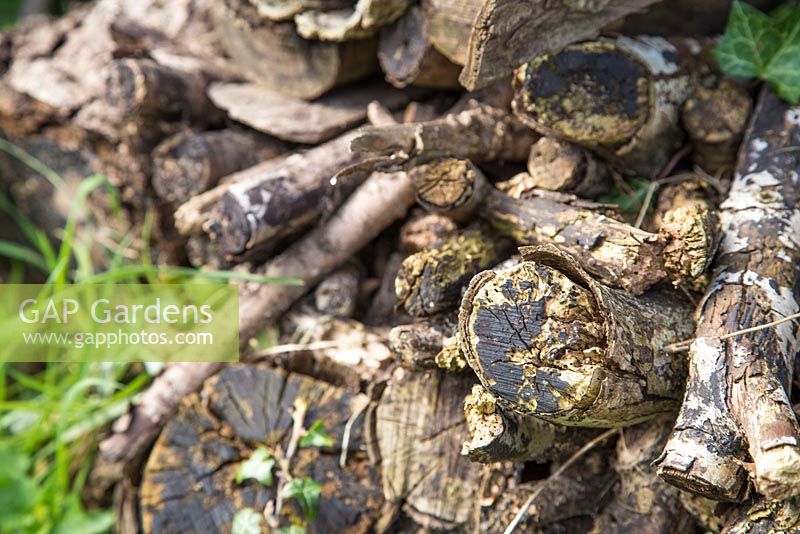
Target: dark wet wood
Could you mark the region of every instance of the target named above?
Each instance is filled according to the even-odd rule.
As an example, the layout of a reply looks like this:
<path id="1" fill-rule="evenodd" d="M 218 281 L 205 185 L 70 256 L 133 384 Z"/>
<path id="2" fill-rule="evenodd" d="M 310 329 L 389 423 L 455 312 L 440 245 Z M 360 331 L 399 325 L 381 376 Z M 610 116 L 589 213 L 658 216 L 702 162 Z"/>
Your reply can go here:
<path id="1" fill-rule="evenodd" d="M 339 452 L 347 421 L 366 399 L 359 395 L 298 375 L 287 375 L 264 367 L 234 366 L 226 369 L 206 383 L 201 394 L 193 394 L 185 398 L 177 415 L 169 421 L 155 445 L 144 470 L 140 499 L 142 525 L 144 532 L 197 531 L 215 532 L 228 530 L 234 512 L 248 505 L 260 510 L 275 496 L 275 487 L 265 487 L 252 480 L 236 485 L 235 474 L 238 467 L 256 447 L 265 447 L 275 452 L 280 448 L 285 449 L 291 434 L 293 405 L 301 400 L 309 407 L 303 423 L 307 429 L 316 420 L 323 421 L 326 431 L 335 439 L 332 449 L 301 448 L 292 463 L 292 476 L 308 476 L 323 484 L 317 518 L 310 524 L 310 532 L 367 532 L 375 522 L 383 500 L 376 470 L 369 465 L 361 449 L 364 445 L 362 418 L 356 419 L 350 430 L 348 464 L 344 469 L 339 466 Z M 291 504 L 287 504 L 282 518 L 287 524 Z"/>
<path id="2" fill-rule="evenodd" d="M 523 262 L 507 270 L 485 272 L 473 279 L 463 298 L 459 319 L 459 337 L 462 351 L 486 389 L 493 393 L 504 408 L 557 423 L 577 426 L 608 427 L 628 425 L 675 410 L 687 371 L 683 357 L 662 351 L 666 345 L 686 338 L 692 330 L 691 304 L 675 291 L 654 290 L 637 297 L 626 292 L 609 288 L 595 281 L 568 255 L 550 246 L 522 248 Z"/>

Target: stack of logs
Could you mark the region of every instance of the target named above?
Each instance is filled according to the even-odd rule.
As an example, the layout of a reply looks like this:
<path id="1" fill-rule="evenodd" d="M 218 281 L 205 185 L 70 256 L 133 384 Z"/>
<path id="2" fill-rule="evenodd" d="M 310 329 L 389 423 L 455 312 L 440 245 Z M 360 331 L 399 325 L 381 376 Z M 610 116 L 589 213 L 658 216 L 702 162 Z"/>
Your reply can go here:
<path id="1" fill-rule="evenodd" d="M 2 159 L 2 192 L 56 242 L 72 205 L 73 192 L 89 173 L 106 175 L 115 188 L 98 190 L 78 217 L 78 234 L 100 270 L 111 256 L 149 254 L 154 262 L 299 278 L 303 286 L 242 284 L 240 306 L 241 365 L 171 363 L 103 441 L 86 500 L 102 504 L 110 468 L 120 531 L 227 531 L 238 508 L 275 509 L 276 488 L 235 481 L 237 467 L 258 447 L 288 450 L 300 427 L 322 420 L 335 445 L 297 451 L 290 473 L 324 483 L 312 532 L 504 531 L 581 532 L 791 532 L 800 530 L 800 433 L 790 391 L 799 347 L 797 323 L 780 320 L 798 312 L 800 113 L 766 89 L 744 88 L 718 74 L 708 51 L 730 8 L 728 2 L 617 0 L 597 2 L 478 0 L 100 0 L 58 19 L 28 18 L 0 37 L 0 129 L 13 145 Z M 654 180 L 637 219 L 598 199 L 611 190 L 626 196 L 626 175 Z M 20 149 L 57 171 L 59 180 L 18 159 Z M 277 325 L 281 346 L 266 348 L 258 340 Z M 699 38 L 642 36 L 641 29 L 673 35 L 683 30 Z M 287 524 L 299 512 L 286 504 L 279 519 Z"/>

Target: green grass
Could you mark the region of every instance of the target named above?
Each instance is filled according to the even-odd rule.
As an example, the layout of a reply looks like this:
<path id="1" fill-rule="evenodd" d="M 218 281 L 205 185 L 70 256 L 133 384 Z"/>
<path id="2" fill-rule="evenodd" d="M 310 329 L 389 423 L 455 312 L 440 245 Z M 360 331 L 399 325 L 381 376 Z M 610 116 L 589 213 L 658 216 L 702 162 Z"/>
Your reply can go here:
<path id="1" fill-rule="evenodd" d="M 108 510 L 85 510 L 80 497 L 85 485 L 99 437 L 109 423 L 124 413 L 151 380 L 141 365 L 118 363 L 70 363 L 20 364 L 0 363 L 0 523 L 0 533 L 73 533 L 89 534 L 110 531 L 114 515 Z M 27 243 L 0 241 L 0 256 L 9 265 L 7 282 L 23 282 L 33 274 L 59 285 L 81 282 L 100 284 L 144 282 L 155 284 L 197 280 L 229 281 L 234 279 L 268 283 L 299 283 L 293 279 L 278 279 L 231 271 L 199 271 L 189 268 L 151 265 L 147 245 L 136 262 L 126 259 L 122 253 L 135 238 L 145 243 L 149 241 L 149 222 L 145 223 L 140 236 L 131 232 L 116 237 L 116 252 L 107 250 L 107 269 L 98 273 L 90 260 L 89 245 L 78 238 L 77 232 L 79 217 L 90 194 L 102 187 L 117 206 L 115 191 L 104 177 L 93 175 L 85 178 L 78 189 L 65 225 L 56 244 L 17 209 L 8 198 L 0 194 L 0 208 L 19 229 Z M 12 144 L 2 140 L 0 149 L 41 174 L 58 188 L 64 183 L 56 172 Z"/>

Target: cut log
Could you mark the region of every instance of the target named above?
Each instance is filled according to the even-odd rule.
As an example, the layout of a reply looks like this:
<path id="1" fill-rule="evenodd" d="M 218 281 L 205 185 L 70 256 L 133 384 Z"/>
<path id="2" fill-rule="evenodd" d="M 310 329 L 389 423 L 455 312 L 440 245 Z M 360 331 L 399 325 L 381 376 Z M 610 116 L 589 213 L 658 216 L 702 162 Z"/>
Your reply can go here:
<path id="1" fill-rule="evenodd" d="M 619 475 L 620 482 L 613 499 L 596 519 L 592 534 L 622 534 L 634 532 L 653 534 L 671 534 L 677 532 L 691 532 L 695 526 L 691 516 L 683 507 L 679 497 L 679 490 L 658 478 L 651 463 L 659 454 L 670 433 L 669 425 L 672 420 L 668 417 L 654 420 L 625 430 L 622 438 L 617 441 L 616 457 L 613 463 L 615 469 Z"/>
<path id="2" fill-rule="evenodd" d="M 684 402 L 673 434 L 658 462 L 660 476 L 679 487 L 719 500 L 741 500 L 746 490 L 747 475 L 741 461 L 749 455 L 756 490 L 771 499 L 792 497 L 800 491 L 797 480 L 800 475 L 800 430 L 789 399 L 795 356 L 798 350 L 797 323 L 789 322 L 745 334 L 723 338 L 728 334 L 796 314 L 799 286 L 796 275 L 800 254 L 798 230 L 800 191 L 794 179 L 800 158 L 793 148 L 800 143 L 800 121 L 797 109 L 780 100 L 774 93 L 766 89 L 761 94 L 740 153 L 737 170 L 728 198 L 721 206 L 722 239 L 714 266 L 716 274 L 698 309 L 700 319 L 689 352 L 690 371 Z"/>
<path id="3" fill-rule="evenodd" d="M 737 151 L 742 139 L 752 107 L 752 102 L 748 94 L 740 87 L 729 81 L 723 81 L 709 87 L 698 84 L 684 104 L 682 111 L 682 121 L 692 146 L 692 161 L 713 176 L 725 172 L 730 173 L 734 168 Z"/>
<path id="4" fill-rule="evenodd" d="M 468 160 L 455 158 L 442 158 L 418 165 L 414 168 L 414 172 L 417 203 L 430 212 L 443 214 L 453 219 L 460 220 L 472 220 L 479 204 L 486 195 L 491 186 L 481 170 Z"/>
<path id="5" fill-rule="evenodd" d="M 481 213 L 499 232 L 511 237 L 520 245 L 556 244 L 559 248 L 573 255 L 586 270 L 604 284 L 638 294 L 667 277 L 676 285 L 688 284 L 703 273 L 713 253 L 713 246 L 700 247 L 702 238 L 706 236 L 701 230 L 711 224 L 705 218 L 711 216 L 708 210 L 691 212 L 695 218 L 676 221 L 677 227 L 670 226 L 657 234 L 644 231 L 609 217 L 602 212 L 604 206 L 577 200 L 564 202 L 539 193 L 537 197 L 518 200 L 493 189 L 481 205 Z"/>
<path id="6" fill-rule="evenodd" d="M 364 445 L 363 417 L 348 425 L 350 417 L 366 403 L 366 397 L 309 378 L 253 366 L 231 366 L 207 382 L 201 395 L 193 394 L 185 398 L 177 415 L 169 421 L 155 445 L 144 470 L 140 496 L 142 527 L 145 532 L 182 531 L 228 531 L 236 510 L 249 506 L 261 511 L 275 497 L 276 489 L 251 480 L 236 484 L 237 467 L 258 447 L 265 447 L 275 456 L 285 454 L 293 426 L 292 414 L 299 401 L 309 406 L 302 425 L 307 429 L 316 421 L 322 421 L 326 432 L 332 436 L 335 445 L 330 448 L 300 448 L 289 466 L 294 477 L 307 476 L 322 484 L 322 492 L 317 507 L 317 516 L 309 526 L 309 532 L 368 531 L 376 521 L 383 501 L 375 469 L 370 467 L 361 449 Z M 348 465 L 344 468 L 339 467 L 339 453 L 348 427 Z M 291 515 L 298 515 L 301 510 L 292 511 L 293 504 L 285 503 L 281 516 L 282 522 L 289 524 Z"/>
<path id="7" fill-rule="evenodd" d="M 257 84 L 213 84 L 209 90 L 209 96 L 216 105 L 228 112 L 229 117 L 262 132 L 291 142 L 317 144 L 330 139 L 363 122 L 367 116 L 367 104 L 376 100 L 390 110 L 398 109 L 408 103 L 409 99 L 418 95 L 413 92 L 400 92 L 381 82 L 372 82 L 333 91 L 312 102 L 307 102 L 298 98 L 275 92 Z"/>
<path id="8" fill-rule="evenodd" d="M 427 318 L 407 324 L 394 327 L 389 334 L 389 345 L 397 360 L 406 368 L 413 371 L 437 368 L 436 357 L 443 349 L 446 338 L 452 337 L 456 330 L 456 318 L 449 314 Z"/>
<path id="9" fill-rule="evenodd" d="M 369 38 L 375 35 L 381 27 L 386 26 L 400 18 L 412 2 L 412 0 L 357 0 L 352 8 L 319 11 L 312 9 L 305 10 L 294 17 L 298 32 L 303 38 L 324 41 L 346 41 Z"/>
<path id="10" fill-rule="evenodd" d="M 472 277 L 479 272 L 492 267 L 507 257 L 511 251 L 510 242 L 501 238 L 487 228 L 475 227 L 464 231 L 445 241 L 441 246 L 416 253 L 406 258 L 399 270 L 395 286 L 398 299 L 408 313 L 413 316 L 427 316 L 454 309 L 459 303 L 462 291 Z"/>
<path id="11" fill-rule="evenodd" d="M 514 109 L 519 118 L 542 134 L 554 136 L 588 147 L 628 171 L 654 178 L 682 143 L 683 133 L 679 126 L 680 109 L 690 90 L 690 79 L 686 62 L 693 57 L 689 50 L 703 50 L 699 43 L 690 40 L 673 43 L 657 37 L 636 39 L 621 37 L 615 40 L 603 40 L 571 45 L 560 51 L 543 55 L 524 65 L 516 72 Z"/>
<path id="12" fill-rule="evenodd" d="M 399 242 L 400 250 L 407 255 L 438 246 L 446 239 L 452 236 L 457 232 L 458 228 L 454 221 L 448 217 L 433 213 L 425 213 L 420 211 L 413 213 L 403 225 L 400 230 Z M 392 294 L 394 294 L 394 278 L 392 284 Z"/>
<path id="13" fill-rule="evenodd" d="M 351 143 L 351 149 L 356 152 L 379 152 L 391 156 L 393 164 L 407 166 L 444 157 L 455 157 L 481 161 L 503 160 L 522 161 L 527 158 L 531 144 L 539 137 L 507 112 L 489 105 L 472 102 L 464 111 L 426 122 L 385 126 L 364 127 Z"/>
<path id="14" fill-rule="evenodd" d="M 529 461 L 540 463 L 565 460 L 599 432 L 591 430 L 555 425 L 538 418 L 526 416 L 505 410 L 499 406 L 497 398 L 479 384 L 474 386 L 464 402 L 464 411 L 470 440 L 463 442 L 462 454 L 468 456 L 470 460 L 483 463 L 490 463 L 504 461 Z"/>
<path id="15" fill-rule="evenodd" d="M 534 188 L 571 193 L 584 198 L 593 198 L 607 191 L 610 186 L 610 179 L 604 164 L 600 162 L 588 151 L 570 143 L 550 137 L 543 137 L 532 146 L 527 163 L 527 174 L 521 174 L 503 183 L 505 192 L 515 198 L 525 198 Z"/>
<path id="16" fill-rule="evenodd" d="M 475 19 L 483 4 L 482 0 L 422 0 L 421 5 L 424 15 L 427 20 L 432 43 L 435 48 L 450 61 L 457 65 L 463 66 L 467 60 L 467 47 Z"/>
<path id="17" fill-rule="evenodd" d="M 571 43 L 595 37 L 604 25 L 652 4 L 656 0 L 612 0 L 595 3 L 577 3 L 565 0 L 552 1 L 540 0 L 490 0 L 481 4 L 480 10 L 472 22 L 465 65 L 460 77 L 461 83 L 470 90 L 485 86 L 494 81 L 506 77 L 518 66 L 548 52 L 558 50 Z"/>
<path id="18" fill-rule="evenodd" d="M 399 368 L 392 376 L 378 405 L 375 431 L 381 457 L 381 473 L 384 495 L 387 501 L 404 505 L 404 510 L 421 525 L 428 528 L 454 528 L 471 521 L 476 504 L 474 497 L 480 486 L 482 467 L 457 454 L 465 427 L 462 405 L 473 383 L 472 377 L 434 370 L 416 373 Z"/>
<path id="19" fill-rule="evenodd" d="M 355 264 L 348 264 L 334 271 L 324 278 L 315 289 L 313 294 L 315 309 L 322 314 L 340 318 L 352 317 L 355 311 L 359 290 L 361 275 L 360 269 Z"/>
<path id="20" fill-rule="evenodd" d="M 381 33 L 378 55 L 379 62 L 387 80 L 395 86 L 401 88 L 411 85 L 444 89 L 453 89 L 460 88 L 457 80 L 460 67 L 451 62 L 437 50 L 432 43 L 428 23 L 420 6 L 413 6 L 396 22 Z"/>
<path id="21" fill-rule="evenodd" d="M 204 229 L 218 245 L 223 254 L 234 256 L 264 246 L 276 245 L 279 239 L 296 234 L 317 221 L 325 210 L 333 211 L 368 176 L 367 172 L 350 173 L 345 178 L 337 180 L 330 179 L 342 168 L 358 161 L 360 155 L 349 152 L 348 147 L 354 133 L 348 133 L 302 154 L 293 154 L 277 165 L 271 161 L 249 168 L 229 178 L 230 183 L 222 186 L 225 190 L 220 201 L 204 225 Z"/>
<path id="22" fill-rule="evenodd" d="M 153 169 L 152 184 L 157 195 L 166 201 L 175 204 L 180 204 L 201 193 L 216 186 L 220 178 L 256 164 L 257 162 L 275 157 L 287 150 L 282 142 L 230 129 L 215 131 L 200 132 L 189 130 L 183 131 L 162 142 L 153 152 Z"/>
<path id="23" fill-rule="evenodd" d="M 488 271 L 474 278 L 464 296 L 459 317 L 459 335 L 462 351 L 484 387 L 496 396 L 504 408 L 557 423 L 576 426 L 611 427 L 632 424 L 674 410 L 677 406 L 686 370 L 683 358 L 663 351 L 672 340 L 685 339 L 692 330 L 691 304 L 673 291 L 655 290 L 638 297 L 602 285 L 594 280 L 568 255 L 551 246 L 522 248 L 524 262 L 513 268 L 496 273 Z"/>
<path id="24" fill-rule="evenodd" d="M 402 217 L 413 203 L 414 194 L 411 179 L 404 173 L 387 174 L 374 172 L 347 200 L 331 218 L 298 240 L 285 251 L 258 270 L 261 275 L 299 278 L 306 286 L 270 285 L 261 285 L 245 291 L 240 299 L 240 340 L 243 344 L 266 326 L 273 323 L 292 303 L 329 272 L 343 263 L 362 248 L 387 227 Z"/>
<path id="25" fill-rule="evenodd" d="M 215 0 L 212 11 L 217 26 L 220 30 L 223 44 L 230 55 L 252 79 L 270 90 L 299 98 L 313 99 L 335 87 L 365 77 L 377 70 L 376 50 L 378 42 L 374 39 L 348 41 L 341 43 L 304 40 L 297 32 L 292 22 L 274 22 L 266 20 L 257 13 L 256 7 L 246 0 Z"/>

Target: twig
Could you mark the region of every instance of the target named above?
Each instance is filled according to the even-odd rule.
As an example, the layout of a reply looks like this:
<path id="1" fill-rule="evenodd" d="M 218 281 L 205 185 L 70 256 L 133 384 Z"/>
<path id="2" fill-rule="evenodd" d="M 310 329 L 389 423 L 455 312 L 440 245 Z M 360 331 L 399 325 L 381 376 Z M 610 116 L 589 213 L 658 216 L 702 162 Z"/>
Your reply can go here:
<path id="1" fill-rule="evenodd" d="M 565 472 L 568 468 L 584 455 L 600 443 L 612 435 L 621 431 L 617 428 L 612 428 L 601 434 L 588 442 L 567 460 L 549 477 L 533 491 L 512 521 L 505 530 L 503 534 L 512 534 L 521 521 L 525 519 L 528 509 L 536 497 L 541 493 L 548 483 L 552 482 Z"/>
<path id="2" fill-rule="evenodd" d="M 745 334 L 761 330 L 781 324 L 795 319 L 800 318 L 800 312 L 796 313 L 771 322 L 747 328 L 726 334 L 717 338 L 720 340 L 725 340 Z M 670 353 L 688 350 L 693 342 L 699 338 L 694 338 L 670 344 L 663 348 L 665 351 Z"/>
<path id="3" fill-rule="evenodd" d="M 360 415 L 366 410 L 370 403 L 369 398 L 365 398 L 365 403 L 356 410 L 355 410 L 347 421 L 344 428 L 339 462 L 340 468 L 345 468 L 352 426 Z"/>
<path id="4" fill-rule="evenodd" d="M 290 469 L 291 461 L 297 449 L 300 438 L 304 432 L 303 423 L 308 407 L 306 402 L 302 399 L 298 399 L 295 403 L 294 409 L 292 414 L 293 422 L 292 433 L 285 454 L 277 457 L 280 465 L 274 510 L 270 510 L 270 506 L 265 507 L 265 519 L 271 528 L 275 529 L 279 526 L 280 515 L 283 499 L 283 487 L 292 480 Z"/>
<path id="5" fill-rule="evenodd" d="M 660 178 L 651 182 L 648 187 L 634 225 L 636 228 L 640 228 L 646 215 L 656 191 L 663 185 L 683 182 L 698 177 L 692 173 L 684 173 L 667 178 Z"/>

